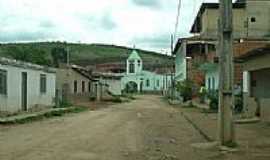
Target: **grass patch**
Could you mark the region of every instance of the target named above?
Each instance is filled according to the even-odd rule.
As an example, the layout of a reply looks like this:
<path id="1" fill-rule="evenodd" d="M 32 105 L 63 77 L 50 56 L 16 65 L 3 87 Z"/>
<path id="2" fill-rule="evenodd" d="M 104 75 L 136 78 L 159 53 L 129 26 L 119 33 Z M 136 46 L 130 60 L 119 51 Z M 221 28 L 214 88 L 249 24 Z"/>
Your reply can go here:
<path id="1" fill-rule="evenodd" d="M 218 110 L 208 109 L 203 109 L 205 108 L 201 109 L 200 108 L 201 113 L 206 113 L 210 114 L 214 113 L 218 113 Z"/>
<path id="2" fill-rule="evenodd" d="M 88 110 L 88 108 L 84 107 L 72 107 L 68 108 L 64 108 L 57 110 L 52 110 L 48 112 L 46 112 L 39 114 L 32 114 L 31 116 L 27 116 L 23 118 L 14 118 L 14 120 L 3 122 L 1 123 L 4 124 L 23 124 L 32 122 L 49 118 L 58 117 L 64 116 L 65 114 L 72 113 L 78 113 L 83 112 Z"/>

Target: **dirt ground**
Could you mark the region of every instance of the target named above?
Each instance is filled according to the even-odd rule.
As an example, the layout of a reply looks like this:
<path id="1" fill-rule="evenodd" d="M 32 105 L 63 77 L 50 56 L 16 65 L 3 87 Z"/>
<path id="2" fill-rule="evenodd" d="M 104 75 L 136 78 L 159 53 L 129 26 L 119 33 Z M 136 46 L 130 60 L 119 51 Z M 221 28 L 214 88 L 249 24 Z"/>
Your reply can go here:
<path id="1" fill-rule="evenodd" d="M 108 108 L 76 114 L 72 114 L 61 117 L 21 125 L 5 126 L 0 126 L 0 160 L 183 160 L 203 160 L 214 159 L 216 153 L 197 150 L 191 147 L 191 143 L 205 142 L 204 138 L 189 124 L 179 112 L 168 105 L 158 96 L 152 96 L 148 95 L 138 97 L 138 99 L 129 103 L 117 104 Z"/>

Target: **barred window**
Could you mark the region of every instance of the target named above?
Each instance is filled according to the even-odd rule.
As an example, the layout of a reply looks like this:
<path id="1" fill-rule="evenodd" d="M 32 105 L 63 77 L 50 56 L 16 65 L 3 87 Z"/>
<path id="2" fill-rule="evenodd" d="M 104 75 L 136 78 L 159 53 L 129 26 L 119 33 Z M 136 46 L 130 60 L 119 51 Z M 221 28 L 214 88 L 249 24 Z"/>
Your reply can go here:
<path id="1" fill-rule="evenodd" d="M 5 95 L 7 95 L 7 71 L 3 70 L 0 70 L 0 94 Z"/>
<path id="2" fill-rule="evenodd" d="M 88 92 L 91 92 L 91 82 L 88 82 Z"/>
<path id="3" fill-rule="evenodd" d="M 75 79 L 74 84 L 74 93 L 77 93 L 78 88 L 77 87 L 77 81 Z"/>
<path id="4" fill-rule="evenodd" d="M 47 79 L 45 74 L 41 74 L 40 77 L 40 93 L 44 93 L 42 94 L 46 93 L 47 87 Z"/>
<path id="5" fill-rule="evenodd" d="M 82 92 L 85 92 L 85 81 L 82 81 Z"/>

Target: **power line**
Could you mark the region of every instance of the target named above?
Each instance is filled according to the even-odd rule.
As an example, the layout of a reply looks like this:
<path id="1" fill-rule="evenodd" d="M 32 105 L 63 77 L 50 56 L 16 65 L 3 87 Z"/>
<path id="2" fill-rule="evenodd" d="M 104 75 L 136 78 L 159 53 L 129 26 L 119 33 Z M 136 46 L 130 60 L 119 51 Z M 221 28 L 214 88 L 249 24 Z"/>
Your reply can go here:
<path id="1" fill-rule="evenodd" d="M 176 22 L 175 27 L 174 38 L 174 42 L 175 40 L 177 35 L 177 31 L 179 23 L 180 13 L 182 2 L 183 1 L 179 0 L 178 4 L 177 13 Z"/>

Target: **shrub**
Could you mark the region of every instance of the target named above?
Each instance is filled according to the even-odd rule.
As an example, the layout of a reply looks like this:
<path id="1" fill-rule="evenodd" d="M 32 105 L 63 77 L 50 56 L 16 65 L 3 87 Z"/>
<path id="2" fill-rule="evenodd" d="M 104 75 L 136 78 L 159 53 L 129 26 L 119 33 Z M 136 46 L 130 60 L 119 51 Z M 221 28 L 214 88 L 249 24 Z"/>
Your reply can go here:
<path id="1" fill-rule="evenodd" d="M 202 86 L 200 89 L 200 90 L 198 94 L 198 95 L 200 99 L 200 103 L 205 103 L 205 99 L 207 96 L 207 89 L 206 91 L 205 87 Z"/>
<path id="2" fill-rule="evenodd" d="M 219 98 L 218 91 L 214 90 L 216 91 L 212 90 L 214 91 L 209 91 L 208 93 L 208 97 L 210 101 L 209 107 L 210 105 L 210 110 L 214 110 L 217 111 L 218 109 L 219 102 Z"/>
<path id="3" fill-rule="evenodd" d="M 186 81 L 178 82 L 176 85 L 177 91 L 181 93 L 180 94 L 183 98 L 184 103 L 185 102 L 192 99 L 192 94 L 193 82 L 188 80 L 184 80 Z"/>
<path id="4" fill-rule="evenodd" d="M 242 112 L 243 108 L 243 100 L 241 96 L 235 96 L 235 108 L 234 109 L 236 113 L 238 113 Z"/>
<path id="5" fill-rule="evenodd" d="M 90 101 L 95 101 L 96 100 L 96 96 L 91 95 L 89 98 Z"/>

